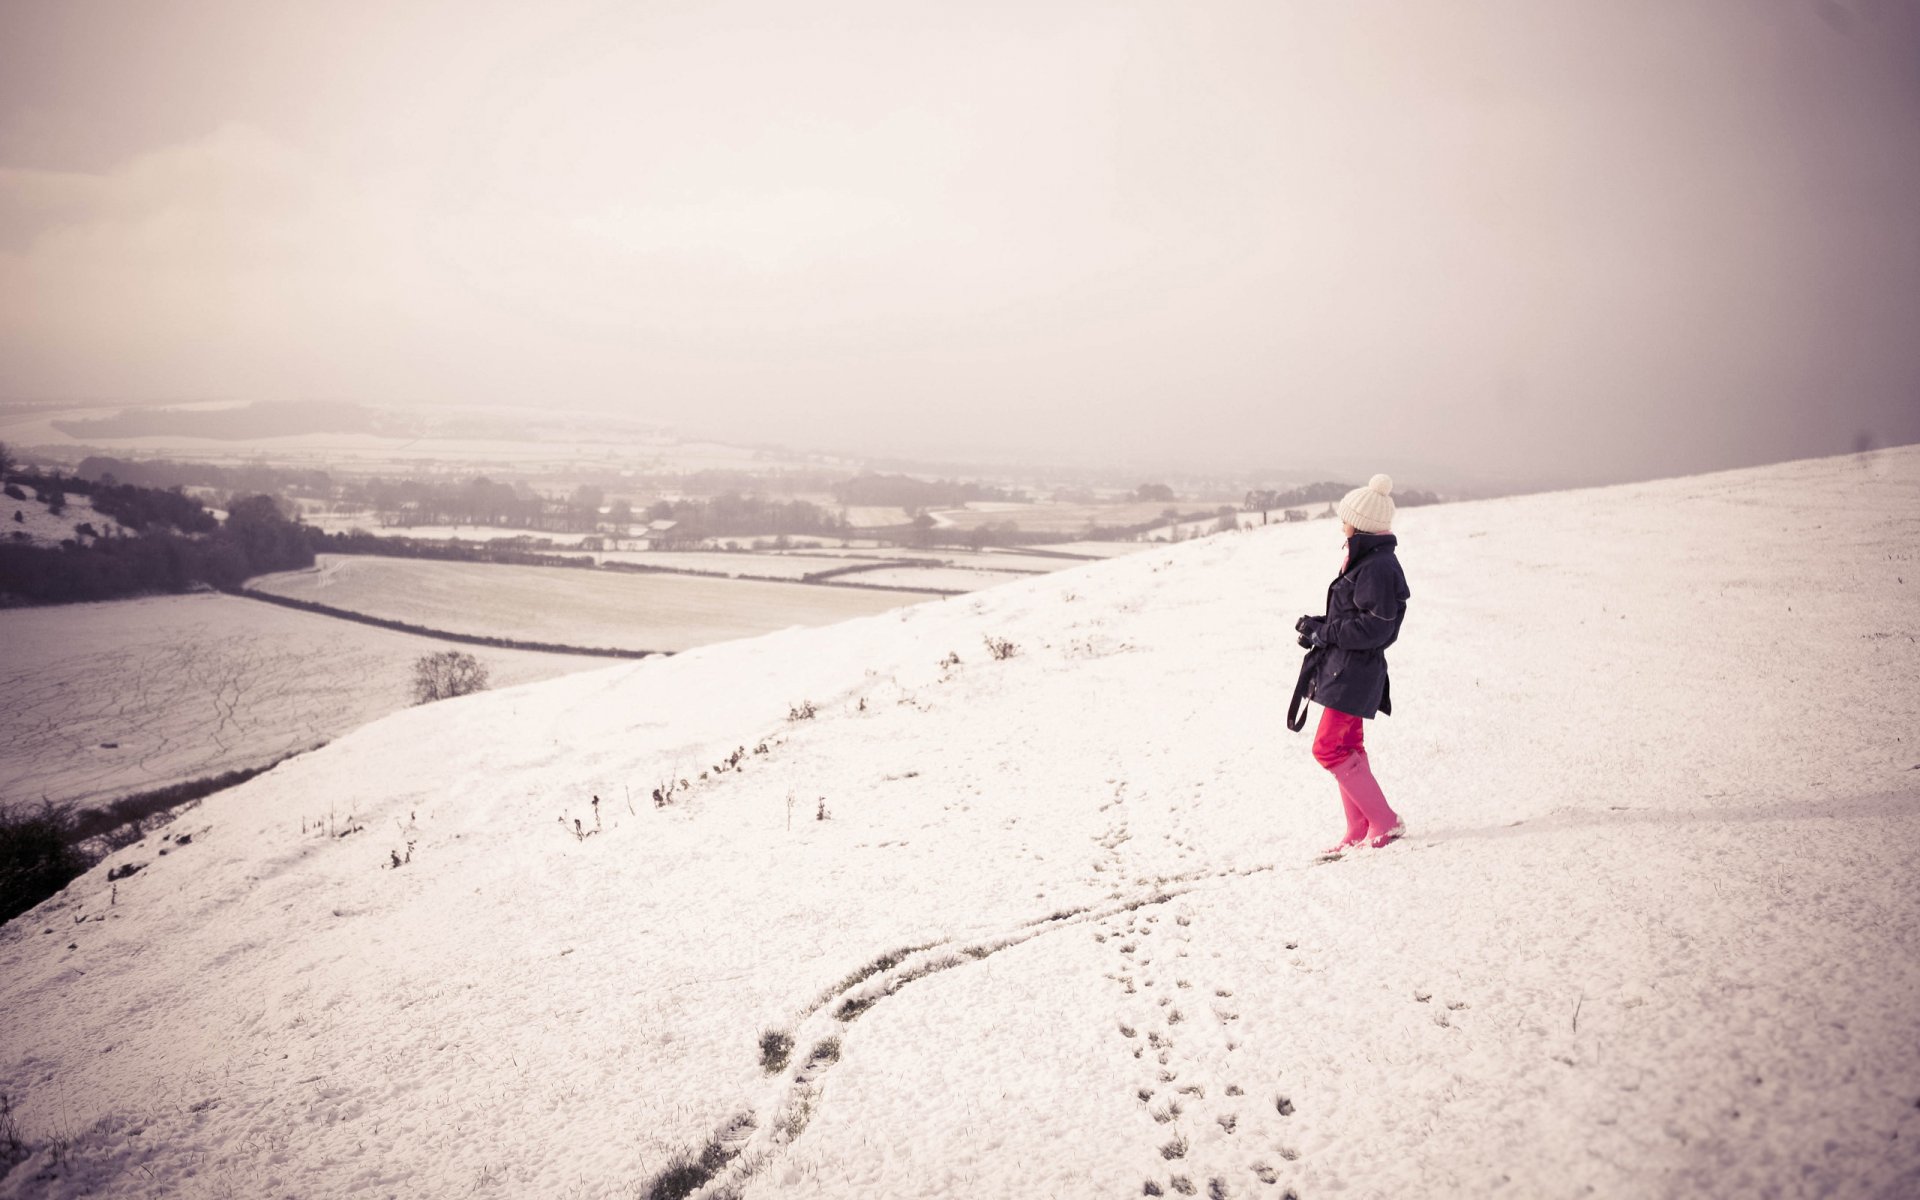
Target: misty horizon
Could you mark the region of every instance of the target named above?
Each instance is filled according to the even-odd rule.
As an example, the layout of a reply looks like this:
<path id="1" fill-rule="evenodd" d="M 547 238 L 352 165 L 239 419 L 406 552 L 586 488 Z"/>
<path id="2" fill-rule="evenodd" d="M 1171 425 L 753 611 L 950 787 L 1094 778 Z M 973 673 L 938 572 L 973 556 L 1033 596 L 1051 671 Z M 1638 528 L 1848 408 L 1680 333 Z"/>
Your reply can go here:
<path id="1" fill-rule="evenodd" d="M 377 405 L 500 405 L 615 413 L 718 439 L 901 461 L 1251 472 L 1270 465 L 1516 487 L 1616 483 L 1920 441 L 1920 137 L 1920 11 L 1904 5 L 1821 1 L 1775 7 L 1633 4 L 1570 12 L 1491 2 L 1450 9 L 1055 4 L 1024 9 L 734 3 L 666 14 L 589 6 L 267 10 L 227 3 L 8 7 L 0 24 L 0 398 L 140 405 L 192 396 L 247 402 L 320 398 Z"/>

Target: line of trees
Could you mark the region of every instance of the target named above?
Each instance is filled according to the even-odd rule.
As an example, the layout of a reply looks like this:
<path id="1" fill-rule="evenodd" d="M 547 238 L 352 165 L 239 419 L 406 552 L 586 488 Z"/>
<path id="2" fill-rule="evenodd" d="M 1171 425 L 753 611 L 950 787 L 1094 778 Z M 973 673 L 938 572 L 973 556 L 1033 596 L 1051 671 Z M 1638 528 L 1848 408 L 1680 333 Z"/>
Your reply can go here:
<path id="1" fill-rule="evenodd" d="M 96 455 L 85 457 L 74 471 L 78 477 L 108 483 L 131 484 L 150 489 L 205 488 L 225 496 L 264 494 L 329 499 L 335 495 L 336 483 L 326 470 L 253 464 L 230 466 L 160 459 L 136 460 Z"/>
<path id="2" fill-rule="evenodd" d="M 999 488 L 984 484 L 943 479 L 928 481 L 898 474 L 862 474 L 833 486 L 832 494 L 843 506 L 900 507 L 910 511 L 928 508 L 957 507 L 970 501 L 1002 501 L 1025 502 L 1030 498 L 1026 492 Z"/>
<path id="3" fill-rule="evenodd" d="M 850 527 L 843 514 L 804 500 L 780 500 L 753 494 L 726 492 L 710 497 L 659 501 L 645 509 L 645 520 L 675 522 L 659 539 L 669 544 L 695 542 L 708 537 L 745 537 L 788 534 L 803 534 L 840 537 L 848 535 Z"/>
<path id="4" fill-rule="evenodd" d="M 315 560 L 308 529 L 287 517 L 274 497 L 259 494 L 232 502 L 225 523 L 219 522 L 195 499 L 173 492 L 59 476 L 16 475 L 11 482 L 32 486 L 44 499 L 69 493 L 90 495 L 96 507 L 136 533 L 72 537 L 53 547 L 13 541 L 0 542 L 0 601 L 47 604 L 114 599 L 144 593 L 189 591 L 196 587 L 235 588 L 251 575 L 310 566 Z"/>
<path id="5" fill-rule="evenodd" d="M 1247 491 L 1243 505 L 1245 511 L 1261 511 L 1336 502 L 1359 485 L 1324 481 L 1299 486 L 1288 490 L 1259 489 Z M 1393 499 L 1397 507 L 1414 507 L 1440 503 L 1440 496 L 1430 491 L 1395 488 Z"/>

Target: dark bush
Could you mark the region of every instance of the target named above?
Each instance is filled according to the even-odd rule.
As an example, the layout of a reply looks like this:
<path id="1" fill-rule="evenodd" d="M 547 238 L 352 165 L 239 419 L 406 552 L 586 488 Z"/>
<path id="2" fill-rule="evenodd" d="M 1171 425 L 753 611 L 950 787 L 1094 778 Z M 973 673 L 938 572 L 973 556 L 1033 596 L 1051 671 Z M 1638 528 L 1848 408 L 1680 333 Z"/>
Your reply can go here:
<path id="1" fill-rule="evenodd" d="M 88 868 L 87 860 L 69 841 L 69 820 L 49 803 L 37 810 L 28 813 L 15 808 L 0 809 L 0 921 L 10 920 L 51 897 Z"/>
<path id="2" fill-rule="evenodd" d="M 415 663 L 414 688 L 415 704 L 422 704 L 484 690 L 488 685 L 488 669 L 475 656 L 461 651 L 449 650 L 419 657 Z"/>

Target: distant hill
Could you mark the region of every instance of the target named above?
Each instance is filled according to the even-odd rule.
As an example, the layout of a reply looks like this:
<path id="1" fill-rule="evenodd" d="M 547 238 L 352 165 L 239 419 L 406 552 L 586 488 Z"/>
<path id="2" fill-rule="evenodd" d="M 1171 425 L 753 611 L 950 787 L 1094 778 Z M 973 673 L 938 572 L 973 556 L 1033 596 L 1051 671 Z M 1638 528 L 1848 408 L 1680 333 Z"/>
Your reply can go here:
<path id="1" fill-rule="evenodd" d="M 155 436 L 186 436 L 222 440 L 239 440 L 324 433 L 362 433 L 374 431 L 374 413 L 358 404 L 321 401 L 297 401 L 253 404 L 221 409 L 129 408 L 107 418 L 53 420 L 53 426 L 75 439 Z"/>

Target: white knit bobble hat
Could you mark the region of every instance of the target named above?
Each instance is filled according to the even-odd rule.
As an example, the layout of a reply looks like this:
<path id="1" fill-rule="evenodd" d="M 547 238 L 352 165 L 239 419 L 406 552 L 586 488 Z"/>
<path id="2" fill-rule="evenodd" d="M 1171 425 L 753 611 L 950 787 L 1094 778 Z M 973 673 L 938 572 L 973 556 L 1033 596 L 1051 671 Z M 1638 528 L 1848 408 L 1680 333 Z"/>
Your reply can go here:
<path id="1" fill-rule="evenodd" d="M 1336 505 L 1340 519 L 1358 531 L 1372 533 L 1384 533 L 1390 531 L 1395 513 L 1395 506 L 1390 496 L 1393 484 L 1391 478 L 1385 474 L 1375 474 L 1366 486 L 1351 491 Z"/>

